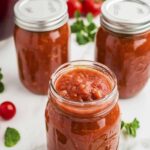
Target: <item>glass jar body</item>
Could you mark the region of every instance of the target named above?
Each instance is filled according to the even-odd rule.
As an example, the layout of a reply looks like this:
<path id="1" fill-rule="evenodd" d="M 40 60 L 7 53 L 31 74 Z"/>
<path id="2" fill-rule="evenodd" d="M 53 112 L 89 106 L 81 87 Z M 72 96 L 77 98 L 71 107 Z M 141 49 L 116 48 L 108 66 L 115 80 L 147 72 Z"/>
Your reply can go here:
<path id="1" fill-rule="evenodd" d="M 14 6 L 17 1 L 18 0 L 1 0 L 0 3 L 0 41 L 2 41 L 8 38 L 12 35 L 14 27 L 14 15 L 13 10 Z"/>
<path id="2" fill-rule="evenodd" d="M 120 98 L 130 98 L 134 96 L 140 92 L 143 88 L 147 82 L 150 74 L 150 32 L 142 33 L 144 34 L 132 35 L 122 35 L 117 33 L 113 33 L 105 28 L 103 26 L 99 28 L 96 38 L 96 61 L 97 61 L 104 64 L 110 68 L 116 74 L 118 81 L 118 85 Z"/>
<path id="3" fill-rule="evenodd" d="M 120 130 L 120 112 L 118 104 L 115 105 L 110 111 L 103 115 L 101 115 L 95 118 L 94 116 L 89 117 L 84 117 L 80 118 L 80 116 L 73 117 L 75 116 L 69 115 L 68 115 L 59 109 L 58 108 L 53 101 L 56 98 L 52 97 L 51 96 L 47 105 L 46 112 L 46 120 L 47 134 L 48 150 L 74 150 L 78 149 L 79 150 L 97 150 L 95 149 L 104 150 L 109 149 L 116 150 L 118 149 Z"/>
<path id="4" fill-rule="evenodd" d="M 21 28 L 16 25 L 15 30 L 14 36 L 17 53 L 20 78 L 23 84 L 31 91 L 37 94 L 47 94 L 49 82 L 49 78 L 52 73 L 62 64 L 68 61 L 69 59 L 69 54 L 70 30 L 68 25 L 66 22 L 66 24 L 59 28 L 51 31 L 41 32 L 33 32 L 25 30 Z"/>
<path id="5" fill-rule="evenodd" d="M 73 61 L 75 62 L 70 62 L 59 67 L 51 77 L 50 84 L 48 101 L 45 113 L 47 136 L 48 150 L 103 150 L 109 149 L 114 150 L 118 149 L 120 130 L 120 110 L 118 104 L 118 93 L 116 77 L 111 70 L 102 64 L 90 61 Z M 95 82 L 100 82 L 104 85 L 99 85 L 106 93 L 108 89 L 108 85 L 106 89 L 106 84 L 110 85 L 111 89 L 105 96 L 96 100 L 91 100 L 90 94 L 86 91 L 80 92 L 74 92 L 70 89 L 74 89 L 76 83 L 80 87 L 84 85 L 90 90 L 87 91 L 93 91 L 92 85 L 90 88 L 87 84 L 87 82 L 92 84 L 95 88 Z M 77 93 L 79 99 L 74 101 L 74 97 L 70 96 L 65 98 L 61 95 L 57 89 L 61 83 L 63 90 L 66 94 L 65 90 L 72 95 Z M 89 72 L 92 70 L 98 71 L 104 78 L 99 79 L 97 72 Z M 73 76 L 74 82 L 72 80 L 68 80 L 69 76 Z M 77 75 L 83 76 L 82 84 L 80 84 L 81 78 Z M 65 84 L 69 86 L 69 90 L 65 88 Z M 80 96 L 83 96 L 84 99 L 80 100 Z M 74 71 L 78 74 L 73 75 Z M 97 78 L 98 79 L 93 81 L 93 78 Z M 71 70 L 71 74 L 67 73 Z M 86 72 L 83 72 L 83 70 L 86 69 Z M 90 78 L 86 77 L 90 75 Z M 103 81 L 107 80 L 108 82 Z M 78 73 L 76 71 L 80 71 Z M 61 79 L 64 78 L 64 80 Z"/>

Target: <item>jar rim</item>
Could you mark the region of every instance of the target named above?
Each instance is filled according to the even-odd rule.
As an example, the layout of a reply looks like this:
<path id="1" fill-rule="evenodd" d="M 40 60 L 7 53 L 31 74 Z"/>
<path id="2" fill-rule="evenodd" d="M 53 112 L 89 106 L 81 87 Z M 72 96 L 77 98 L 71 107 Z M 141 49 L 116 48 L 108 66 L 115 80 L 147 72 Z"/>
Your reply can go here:
<path id="1" fill-rule="evenodd" d="M 57 100 L 61 102 L 66 103 L 73 106 L 89 106 L 101 105 L 112 100 L 112 96 L 113 97 L 118 93 L 117 84 L 117 80 L 115 74 L 106 66 L 100 63 L 94 62 L 95 61 L 83 60 L 79 60 L 75 61 L 72 61 L 64 64 L 59 67 L 52 75 L 50 81 L 50 88 L 52 91 L 54 95 L 57 99 Z M 98 69 L 102 71 L 103 69 L 103 72 L 107 72 L 112 80 L 113 80 L 113 86 L 112 90 L 109 94 L 102 98 L 97 100 L 91 101 L 86 101 L 82 102 L 78 101 L 72 101 L 61 96 L 57 91 L 55 87 L 55 82 L 59 76 L 58 74 L 64 72 L 65 72 L 65 70 L 69 68 L 70 70 L 76 67 L 82 67 L 82 66 L 86 67 L 86 68 L 98 70 Z M 93 68 L 96 67 L 97 69 Z"/>

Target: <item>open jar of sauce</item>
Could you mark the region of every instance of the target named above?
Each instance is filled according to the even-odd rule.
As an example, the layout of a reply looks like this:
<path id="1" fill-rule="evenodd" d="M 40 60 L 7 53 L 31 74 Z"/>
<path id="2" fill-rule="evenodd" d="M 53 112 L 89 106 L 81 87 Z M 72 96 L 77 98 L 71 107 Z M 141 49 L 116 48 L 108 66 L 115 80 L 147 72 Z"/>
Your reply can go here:
<path id="1" fill-rule="evenodd" d="M 19 1 L 15 6 L 15 23 L 16 23 L 14 36 L 17 53 L 19 70 L 20 78 L 22 82 L 28 89 L 34 93 L 39 94 L 47 94 L 49 82 L 49 77 L 55 70 L 58 67 L 62 64 L 68 61 L 69 53 L 69 47 L 70 31 L 69 26 L 67 22 L 68 20 L 67 7 L 65 2 L 61 0 L 26 0 L 24 1 Z"/>
<path id="2" fill-rule="evenodd" d="M 18 0 L 0 0 L 0 41 L 2 41 L 8 38 L 12 35 L 14 27 L 14 15 L 13 10 L 14 6 L 17 1 Z"/>
<path id="3" fill-rule="evenodd" d="M 117 77 L 118 81 L 118 85 L 120 98 L 130 98 L 134 96 L 140 92 L 143 88 L 147 82 L 150 75 L 150 2 L 143 0 L 134 1 L 124 0 L 111 0 L 105 2 L 102 7 L 101 26 L 98 31 L 96 38 L 96 60 L 104 64 L 114 71 Z"/>
<path id="4" fill-rule="evenodd" d="M 105 66 L 101 64 L 89 61 L 75 61 L 63 65 L 53 74 L 50 81 L 49 98 L 45 114 L 46 118 L 47 139 L 48 145 L 48 150 L 112 150 L 116 150 L 118 149 L 120 129 L 120 110 L 118 104 L 118 97 L 117 82 L 114 74 Z"/>

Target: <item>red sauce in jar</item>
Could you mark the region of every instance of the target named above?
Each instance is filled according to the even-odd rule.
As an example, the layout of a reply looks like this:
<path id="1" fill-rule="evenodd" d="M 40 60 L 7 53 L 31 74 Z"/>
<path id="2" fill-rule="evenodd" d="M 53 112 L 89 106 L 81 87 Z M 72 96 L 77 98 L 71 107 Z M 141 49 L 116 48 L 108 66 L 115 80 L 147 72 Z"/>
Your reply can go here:
<path id="1" fill-rule="evenodd" d="M 61 96 L 65 98 L 69 99 L 73 101 L 79 101 L 83 102 L 86 101 L 90 101 L 97 100 L 104 97 L 112 91 L 112 88 L 110 83 L 106 76 L 103 74 L 95 70 L 89 69 L 85 69 L 77 68 L 79 69 L 75 69 L 61 76 L 57 81 L 56 85 L 56 89 Z"/>
<path id="2" fill-rule="evenodd" d="M 46 32 L 31 32 L 23 29 L 17 26 L 15 28 L 15 33 L 14 35 L 17 53 L 20 78 L 23 84 L 31 91 L 38 94 L 47 94 L 49 82 L 49 78 L 52 73 L 62 64 L 68 61 L 69 57 L 69 33 L 70 33 L 68 24 L 64 25 L 58 29 L 52 31 Z"/>
<path id="3" fill-rule="evenodd" d="M 148 81 L 150 74 L 150 32 L 144 33 L 145 34 L 133 35 L 134 36 L 128 35 L 119 35 L 109 31 L 103 27 L 101 27 L 98 32 L 97 35 L 96 45 L 97 51 L 96 58 L 97 56 L 97 61 L 102 63 L 106 65 L 111 69 L 113 70 L 117 77 L 118 81 L 118 85 L 120 98 L 129 98 L 134 96 L 140 92 Z"/>
<path id="4" fill-rule="evenodd" d="M 120 112 L 118 104 L 113 102 L 118 98 L 116 94 L 110 98 L 109 95 L 113 91 L 113 86 L 112 82 L 109 77 L 102 72 L 86 67 L 78 67 L 64 73 L 57 78 L 54 85 L 55 92 L 51 89 L 49 92 L 49 101 L 47 105 L 46 112 L 46 124 L 47 132 L 48 150 L 110 150 L 117 150 L 119 141 L 120 121 Z M 104 100 L 102 99 L 108 97 L 108 101 L 101 103 Z M 90 104 L 94 102 L 94 105 Z M 101 102 L 100 106 L 98 102 Z M 75 104 L 78 103 L 78 105 Z"/>

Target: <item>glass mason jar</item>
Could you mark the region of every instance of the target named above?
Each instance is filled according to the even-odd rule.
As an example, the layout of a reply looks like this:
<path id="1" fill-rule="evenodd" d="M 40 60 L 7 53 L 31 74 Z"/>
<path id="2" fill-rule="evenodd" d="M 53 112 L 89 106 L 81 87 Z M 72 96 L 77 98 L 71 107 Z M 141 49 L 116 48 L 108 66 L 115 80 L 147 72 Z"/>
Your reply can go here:
<path id="1" fill-rule="evenodd" d="M 49 82 L 49 77 L 55 70 L 58 67 L 62 64 L 68 61 L 69 57 L 69 47 L 70 31 L 68 23 L 67 24 L 68 19 L 67 8 L 66 3 L 60 0 L 51 1 L 51 0 L 28 0 L 24 1 L 20 1 L 16 4 L 15 9 L 15 14 L 16 16 L 15 21 L 16 23 L 14 37 L 17 54 L 18 60 L 19 72 L 20 78 L 23 84 L 31 91 L 37 94 L 47 94 Z"/>
<path id="2" fill-rule="evenodd" d="M 111 0 L 105 2 L 102 7 L 101 26 L 98 31 L 96 38 L 96 61 L 104 64 L 110 68 L 117 76 L 119 92 L 120 98 L 130 98 L 134 96 L 140 92 L 143 88 L 147 82 L 150 75 L 150 4 L 144 0 L 135 1 L 119 0 Z"/>
<path id="3" fill-rule="evenodd" d="M 14 6 L 17 1 L 18 0 L 1 0 L 0 3 L 0 41 L 2 41 L 8 38 L 12 35 L 14 27 L 14 15 L 13 10 Z"/>
<path id="4" fill-rule="evenodd" d="M 115 75 L 105 66 L 101 64 L 95 62 L 87 61 L 76 61 L 67 63 L 58 68 L 52 76 L 51 76 L 49 92 L 49 98 L 45 113 L 47 134 L 48 150 L 94 150 L 98 149 L 103 150 L 109 149 L 114 150 L 118 149 L 120 130 L 120 110 L 118 104 L 118 96 L 117 83 Z M 88 99 L 85 101 L 73 101 L 70 99 L 62 97 L 56 88 L 56 82 L 59 82 L 59 78 L 63 75 L 68 77 L 72 75 L 65 75 L 70 71 L 74 71 L 80 68 L 89 69 L 93 69 L 105 75 L 105 79 L 107 79 L 111 82 L 112 88 L 111 92 L 104 97 L 100 99 L 93 101 L 88 101 Z M 73 84 L 71 82 L 67 82 L 67 78 L 66 81 L 59 83 L 61 85 L 66 83 L 68 86 Z M 73 77 L 75 81 L 77 77 Z M 70 89 L 74 88 L 70 86 Z"/>

